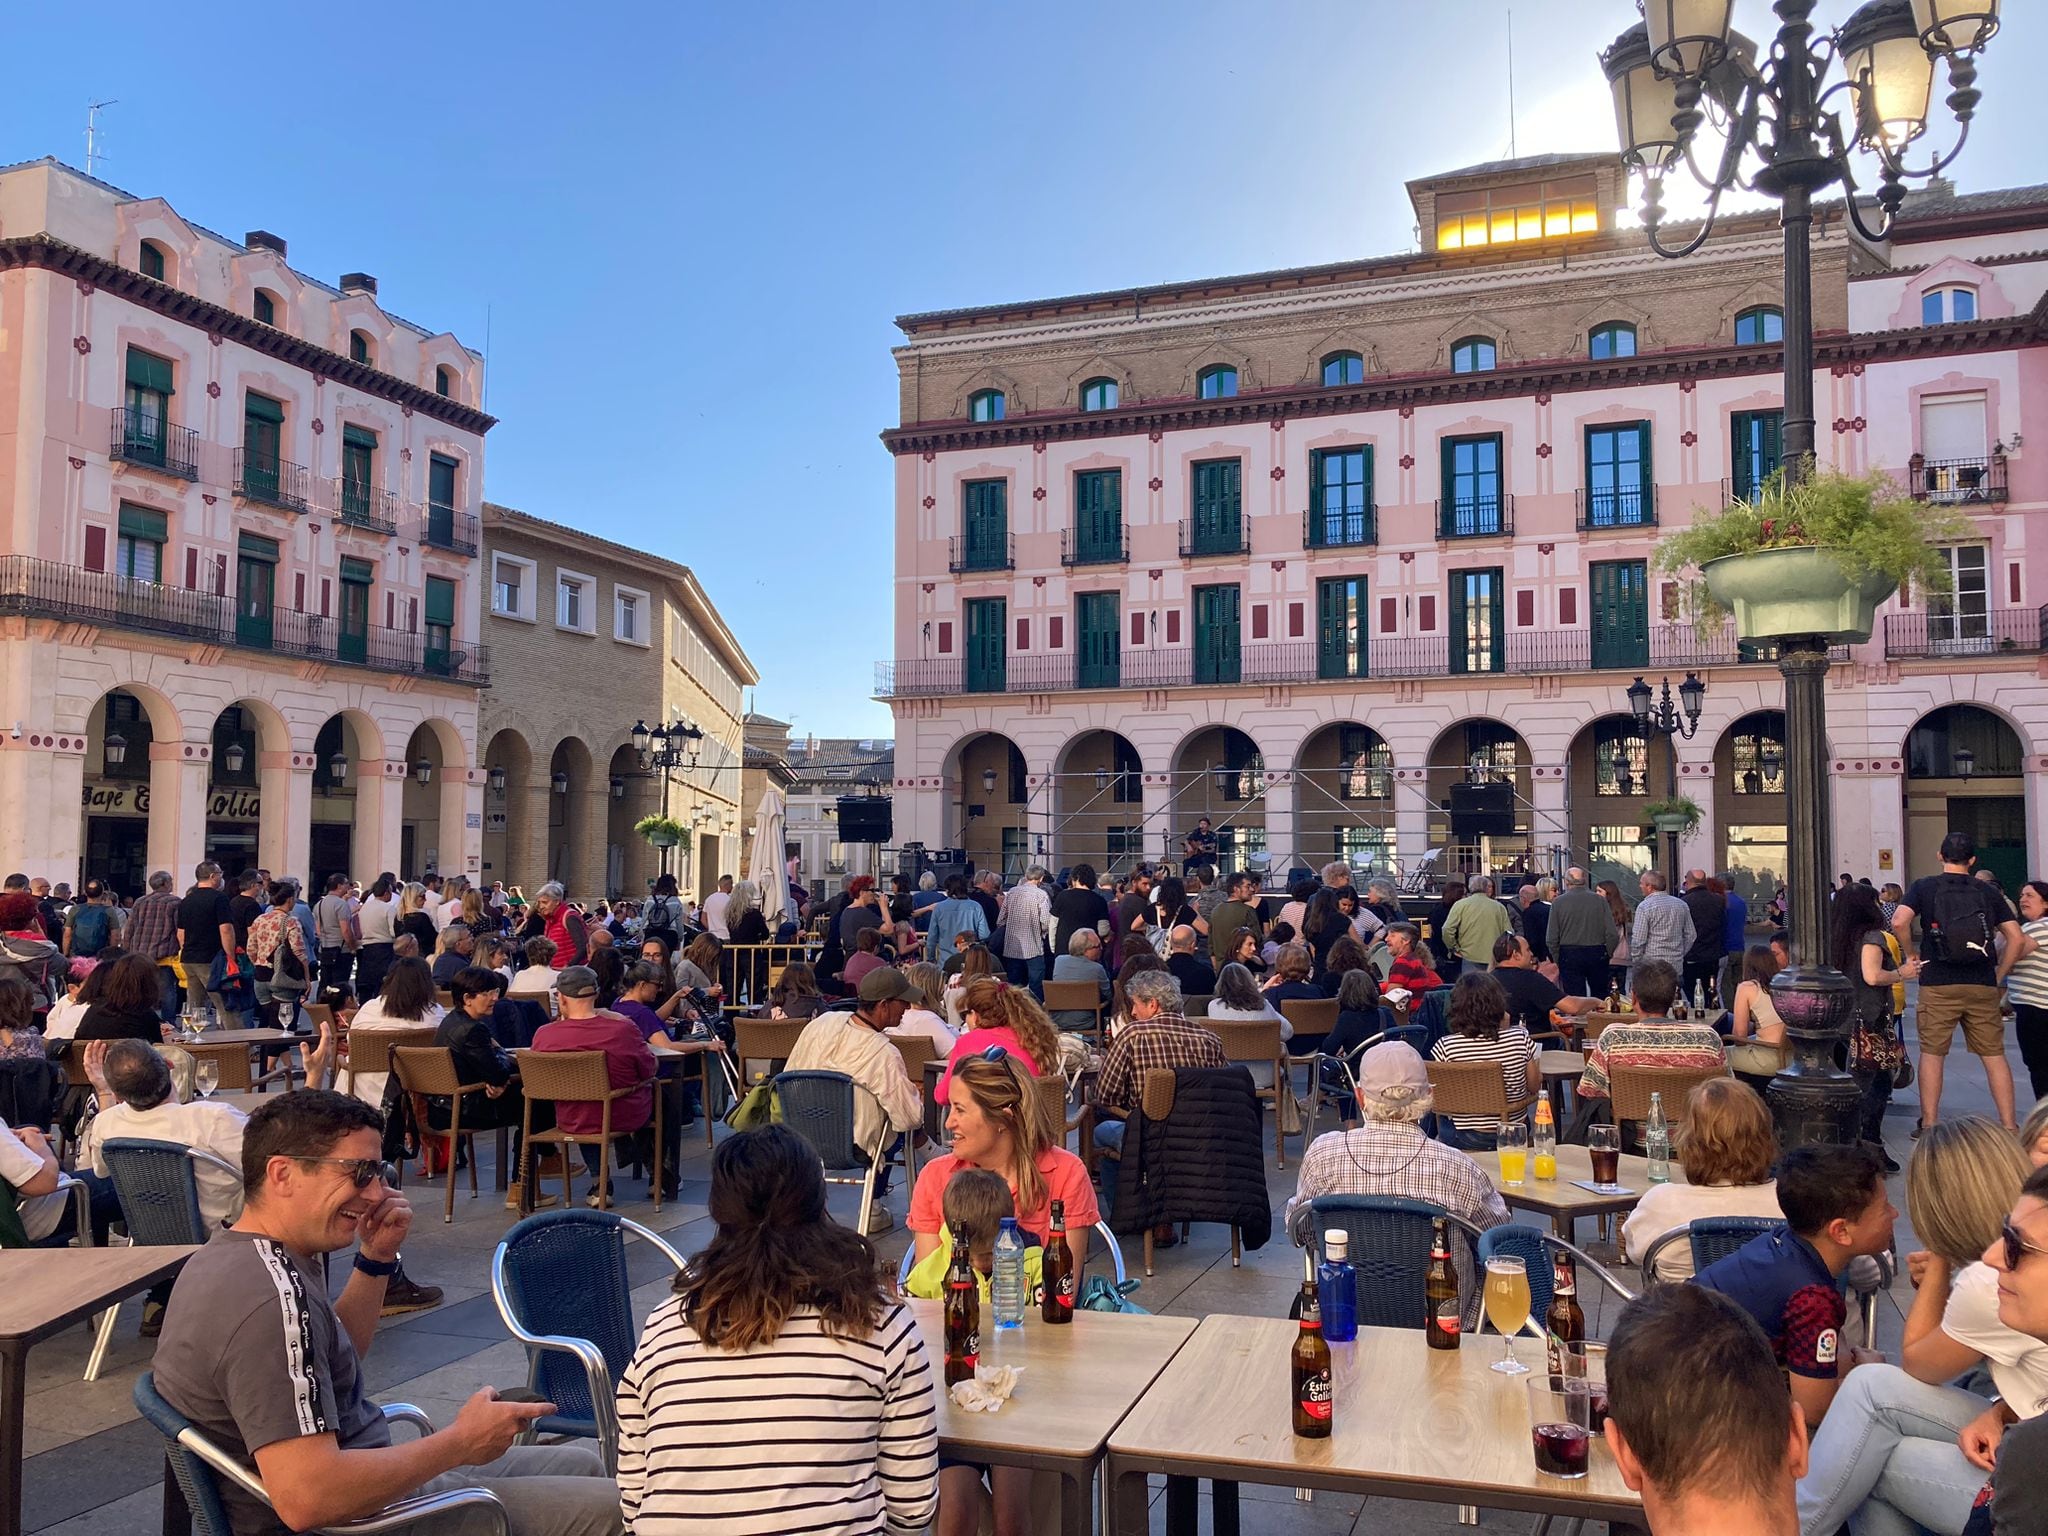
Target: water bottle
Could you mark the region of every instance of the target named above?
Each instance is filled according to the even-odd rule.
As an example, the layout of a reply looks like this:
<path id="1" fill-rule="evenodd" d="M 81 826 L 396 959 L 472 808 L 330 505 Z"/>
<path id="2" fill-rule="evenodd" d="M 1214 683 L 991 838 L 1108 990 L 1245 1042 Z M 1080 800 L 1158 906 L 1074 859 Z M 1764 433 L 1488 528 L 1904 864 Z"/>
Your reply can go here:
<path id="1" fill-rule="evenodd" d="M 1669 1130 L 1661 1102 L 1661 1093 L 1653 1092 L 1645 1132 L 1647 1159 L 1647 1179 L 1653 1183 L 1669 1182 L 1671 1145 Z"/>
<path id="2" fill-rule="evenodd" d="M 1021 1327 L 1026 1299 L 1025 1266 L 1025 1245 L 1015 1217 L 1004 1217 L 995 1243 L 991 1281 L 991 1299 L 997 1328 L 1001 1330 Z"/>
<path id="3" fill-rule="evenodd" d="M 1323 1237 L 1324 1258 L 1318 1270 L 1317 1279 L 1321 1307 L 1323 1336 L 1330 1344 L 1355 1340 L 1357 1326 L 1356 1272 L 1348 1260 L 1348 1234 L 1340 1230 L 1328 1230 Z"/>

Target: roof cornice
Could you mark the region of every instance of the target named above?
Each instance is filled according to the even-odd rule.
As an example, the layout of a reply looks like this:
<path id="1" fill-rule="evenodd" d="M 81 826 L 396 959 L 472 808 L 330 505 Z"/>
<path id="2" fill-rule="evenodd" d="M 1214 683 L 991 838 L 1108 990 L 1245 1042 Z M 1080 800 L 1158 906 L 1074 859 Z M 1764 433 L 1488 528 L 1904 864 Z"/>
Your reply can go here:
<path id="1" fill-rule="evenodd" d="M 0 240 L 0 270 L 40 269 L 71 278 L 84 285 L 105 290 L 174 321 L 193 326 L 371 396 L 385 399 L 461 430 L 482 435 L 498 422 L 493 416 L 247 317 L 42 233 Z"/>

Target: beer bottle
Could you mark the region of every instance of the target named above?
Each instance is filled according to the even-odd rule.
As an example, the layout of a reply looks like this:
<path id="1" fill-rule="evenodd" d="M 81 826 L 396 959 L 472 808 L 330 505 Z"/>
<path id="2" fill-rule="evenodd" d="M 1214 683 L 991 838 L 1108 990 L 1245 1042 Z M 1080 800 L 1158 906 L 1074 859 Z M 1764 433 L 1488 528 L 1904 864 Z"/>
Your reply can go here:
<path id="1" fill-rule="evenodd" d="M 1624 1004 L 1620 991 L 1619 980 L 1611 980 L 1611 986 L 1605 1009 L 1608 1013 L 1619 1013 L 1623 1011 Z"/>
<path id="2" fill-rule="evenodd" d="M 945 1341 L 944 1375 L 946 1385 L 974 1379 L 979 1357 L 979 1285 L 970 1250 L 969 1234 L 964 1224 L 955 1224 L 952 1236 L 952 1261 L 947 1275 L 944 1305 Z"/>
<path id="3" fill-rule="evenodd" d="M 1458 1279 L 1451 1260 L 1446 1217 L 1434 1217 L 1430 1261 L 1425 1280 L 1426 1316 L 1426 1341 L 1429 1348 L 1442 1350 L 1455 1350 L 1460 1346 L 1461 1316 Z"/>
<path id="4" fill-rule="evenodd" d="M 1042 1320 L 1049 1324 L 1070 1324 L 1073 1320 L 1077 1283 L 1072 1251 L 1066 1235 L 1063 1200 L 1051 1201 L 1049 1230 L 1042 1253 Z"/>
<path id="5" fill-rule="evenodd" d="M 1291 1351 L 1294 1434 L 1304 1438 L 1329 1438 L 1333 1425 L 1333 1385 L 1331 1352 L 1323 1336 L 1313 1254 L 1305 1254 L 1305 1275 L 1300 1300 L 1299 1331 Z"/>
<path id="6" fill-rule="evenodd" d="M 1585 1337 L 1585 1318 L 1576 1298 L 1575 1263 L 1570 1255 L 1560 1251 L 1554 1255 L 1553 1292 L 1545 1320 L 1548 1371 L 1554 1377 L 1561 1377 L 1565 1370 L 1565 1346 L 1583 1341 Z"/>

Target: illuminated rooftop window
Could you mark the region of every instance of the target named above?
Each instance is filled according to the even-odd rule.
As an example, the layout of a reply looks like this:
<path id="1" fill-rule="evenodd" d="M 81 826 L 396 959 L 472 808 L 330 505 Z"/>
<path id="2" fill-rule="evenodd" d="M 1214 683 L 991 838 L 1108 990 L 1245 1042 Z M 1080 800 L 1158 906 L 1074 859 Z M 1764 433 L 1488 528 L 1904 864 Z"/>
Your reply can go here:
<path id="1" fill-rule="evenodd" d="M 1435 202 L 1438 249 L 1455 250 L 1596 233 L 1601 229 L 1594 177 L 1584 176 L 1443 194 Z"/>

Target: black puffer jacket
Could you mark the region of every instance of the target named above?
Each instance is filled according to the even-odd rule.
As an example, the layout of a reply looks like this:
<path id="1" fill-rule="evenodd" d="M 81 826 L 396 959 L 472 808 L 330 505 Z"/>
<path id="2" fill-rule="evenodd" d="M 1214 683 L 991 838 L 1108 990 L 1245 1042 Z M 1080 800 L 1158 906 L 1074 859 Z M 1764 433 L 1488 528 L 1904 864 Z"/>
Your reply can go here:
<path id="1" fill-rule="evenodd" d="M 1161 1223 L 1191 1221 L 1237 1225 L 1245 1247 L 1258 1250 L 1272 1233 L 1272 1208 L 1265 1178 L 1263 1117 L 1251 1076 L 1242 1064 L 1223 1068 L 1176 1068 L 1174 1108 L 1165 1120 L 1153 1120 L 1135 1112 L 1123 1143 L 1111 1226 L 1118 1233 L 1138 1232 Z"/>

